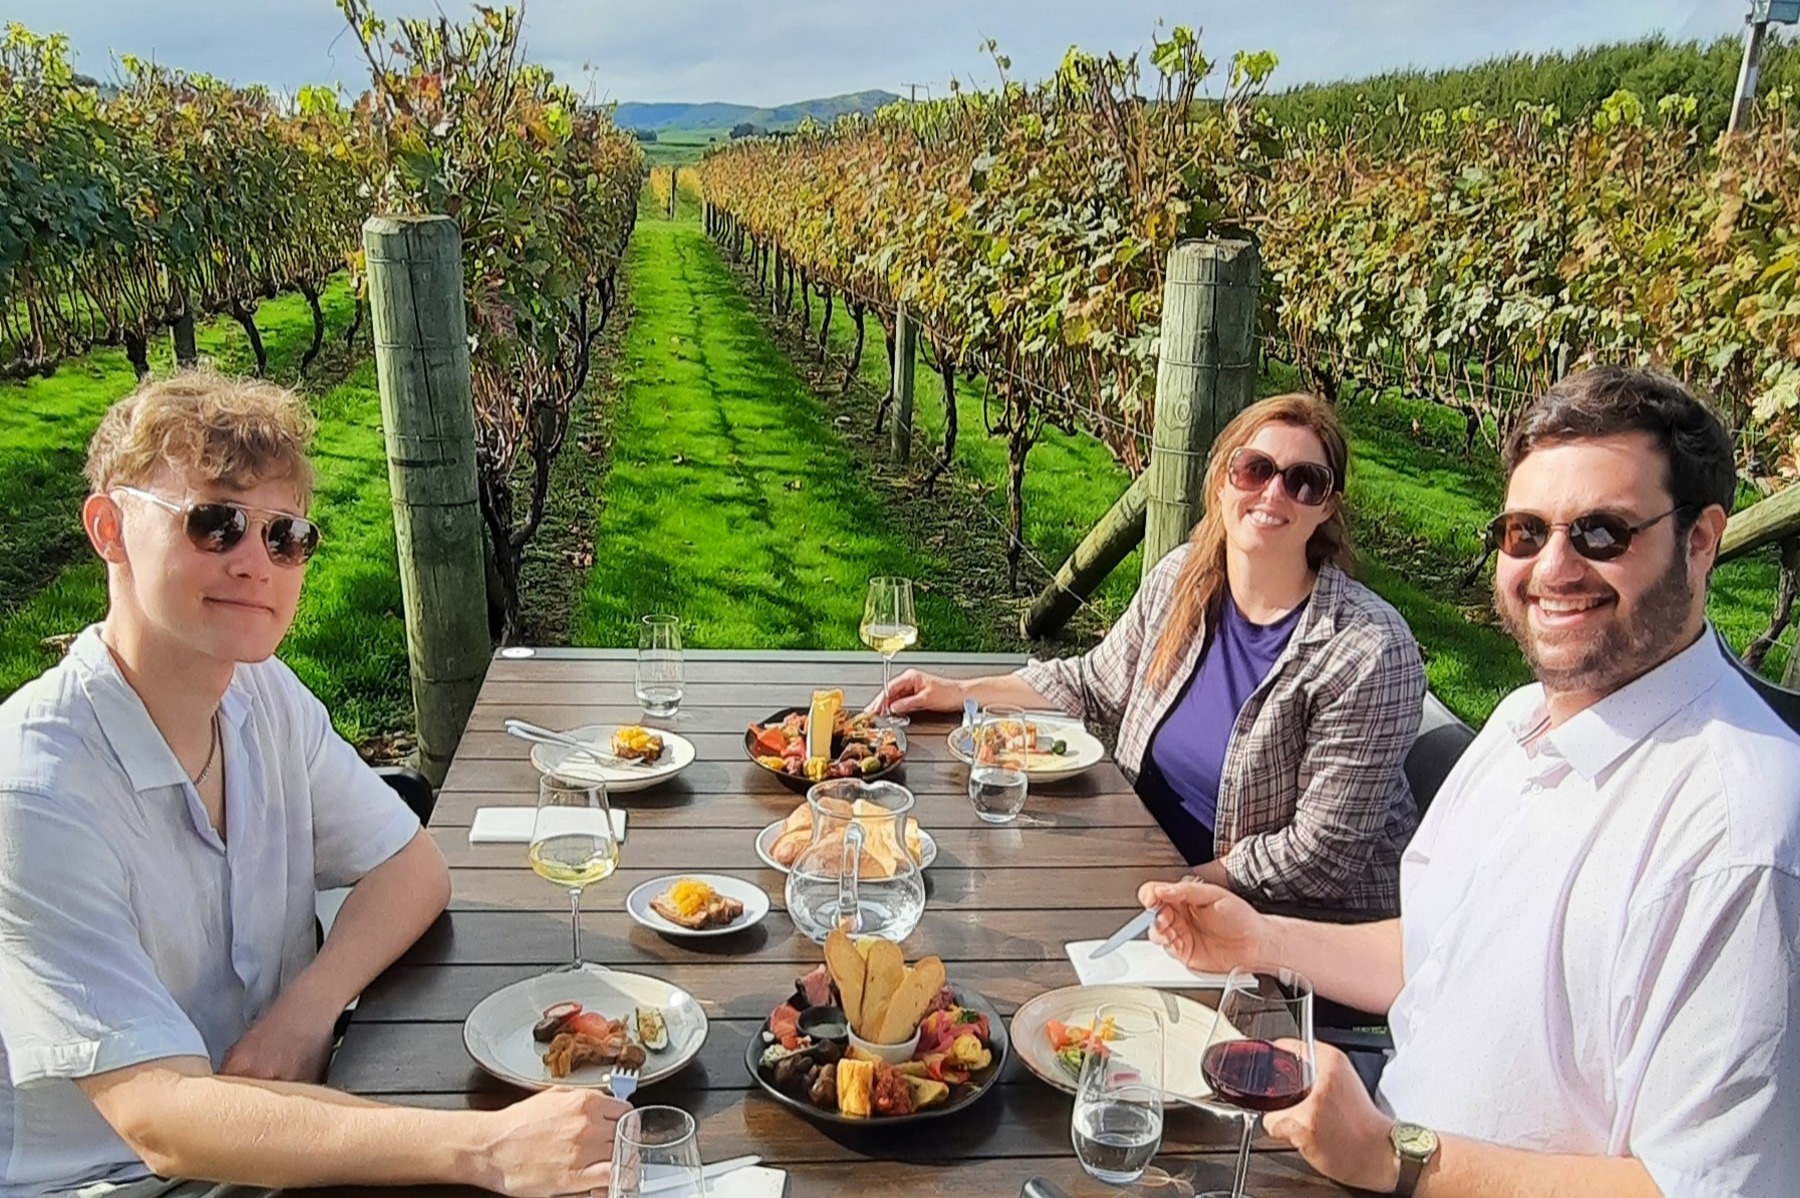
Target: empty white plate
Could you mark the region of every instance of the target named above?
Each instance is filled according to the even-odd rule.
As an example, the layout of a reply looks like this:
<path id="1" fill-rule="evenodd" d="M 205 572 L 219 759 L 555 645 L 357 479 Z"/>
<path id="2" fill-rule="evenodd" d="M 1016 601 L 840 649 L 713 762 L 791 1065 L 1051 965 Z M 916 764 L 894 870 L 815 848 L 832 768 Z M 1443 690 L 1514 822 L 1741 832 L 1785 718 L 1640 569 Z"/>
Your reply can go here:
<path id="1" fill-rule="evenodd" d="M 576 782 L 602 781 L 610 794 L 627 793 L 645 789 L 668 780 L 692 764 L 696 756 L 695 746 L 684 737 L 661 728 L 650 728 L 664 741 L 664 751 L 657 763 L 646 766 L 605 764 L 567 746 L 539 743 L 532 746 L 530 756 L 532 763 L 542 772 Z M 600 751 L 609 751 L 613 735 L 622 725 L 586 725 L 567 730 L 565 734 L 596 746 Z"/>
<path id="2" fill-rule="evenodd" d="M 760 922 L 769 912 L 771 903 L 767 894 L 754 883 L 727 875 L 704 873 L 671 874 L 640 884 L 626 897 L 626 910 L 634 921 L 661 934 L 676 937 L 714 937 L 742 931 Z M 654 910 L 651 901 L 682 879 L 703 882 L 725 897 L 744 903 L 744 912 L 730 924 L 698 930 L 685 927 L 666 918 Z"/>
<path id="3" fill-rule="evenodd" d="M 543 1089 L 553 1085 L 600 1088 L 610 1083 L 611 1068 L 598 1065 L 584 1067 L 561 1079 L 552 1078 L 542 1059 L 546 1046 L 533 1039 L 532 1030 L 547 1008 L 571 1000 L 612 1020 L 625 1019 L 630 1028 L 637 1007 L 654 1007 L 663 1013 L 670 1041 L 666 1049 L 650 1053 L 640 1075 L 640 1084 L 649 1085 L 678 1071 L 698 1053 L 708 1033 L 708 1017 L 687 991 L 652 976 L 588 966 L 580 970 L 556 972 L 525 979 L 494 992 L 477 1004 L 463 1025 L 465 1047 L 475 1061 L 498 1078 L 524 1088 Z"/>

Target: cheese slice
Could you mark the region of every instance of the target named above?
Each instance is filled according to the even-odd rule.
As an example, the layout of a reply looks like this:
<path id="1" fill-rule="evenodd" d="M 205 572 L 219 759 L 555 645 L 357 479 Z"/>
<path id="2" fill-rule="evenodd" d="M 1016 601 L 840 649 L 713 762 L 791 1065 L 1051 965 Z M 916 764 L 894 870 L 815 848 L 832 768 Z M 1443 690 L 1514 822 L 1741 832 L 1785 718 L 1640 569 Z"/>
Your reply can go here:
<path id="1" fill-rule="evenodd" d="M 807 732 L 806 753 L 807 759 L 831 759 L 832 734 L 836 718 L 843 705 L 844 695 L 840 688 L 827 691 L 815 691 L 812 697 Z"/>

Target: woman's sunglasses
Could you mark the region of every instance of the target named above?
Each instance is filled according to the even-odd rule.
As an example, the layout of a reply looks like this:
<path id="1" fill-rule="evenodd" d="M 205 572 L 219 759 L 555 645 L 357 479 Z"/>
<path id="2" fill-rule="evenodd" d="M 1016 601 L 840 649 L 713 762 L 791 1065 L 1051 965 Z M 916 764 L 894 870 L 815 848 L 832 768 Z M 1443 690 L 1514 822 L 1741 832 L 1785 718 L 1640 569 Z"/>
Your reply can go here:
<path id="1" fill-rule="evenodd" d="M 1583 558 L 1593 561 L 1612 561 L 1624 555 L 1636 535 L 1674 514 L 1689 509 L 1683 505 L 1635 524 L 1616 514 L 1601 512 L 1585 514 L 1565 523 L 1554 523 L 1530 512 L 1503 512 L 1487 525 L 1484 538 L 1487 548 L 1517 559 L 1533 558 L 1545 548 L 1554 529 L 1565 528 L 1572 549 Z"/>
<path id="2" fill-rule="evenodd" d="M 182 517 L 186 536 L 198 550 L 221 555 L 233 549 L 249 531 L 253 513 L 262 518 L 263 539 L 272 563 L 285 567 L 297 567 L 306 563 L 317 550 L 321 537 L 318 526 L 307 519 L 273 510 L 225 502 L 195 502 L 179 503 L 137 488 L 120 486 L 117 491 L 145 500 Z"/>
<path id="3" fill-rule="evenodd" d="M 1245 447 L 1236 450 L 1227 462 L 1227 478 L 1235 488 L 1248 492 L 1261 492 L 1271 479 L 1279 475 L 1286 494 L 1295 502 L 1305 506 L 1319 506 L 1332 494 L 1335 480 L 1333 472 L 1328 466 L 1313 462 L 1298 462 L 1283 468 L 1265 453 Z"/>

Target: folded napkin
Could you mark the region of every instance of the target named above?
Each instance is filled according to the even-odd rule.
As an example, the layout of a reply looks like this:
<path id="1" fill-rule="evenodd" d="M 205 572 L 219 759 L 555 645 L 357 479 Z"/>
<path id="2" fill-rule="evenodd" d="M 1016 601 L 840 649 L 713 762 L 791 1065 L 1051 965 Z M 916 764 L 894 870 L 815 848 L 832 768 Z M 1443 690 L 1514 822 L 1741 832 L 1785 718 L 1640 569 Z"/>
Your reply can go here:
<path id="1" fill-rule="evenodd" d="M 498 843 L 530 843 L 536 818 L 536 807 L 515 806 L 511 807 L 484 807 L 477 810 L 468 835 L 469 844 Z M 626 810 L 610 809 L 613 838 L 622 842 L 626 835 Z M 585 813 L 570 808 L 564 814 L 577 820 Z"/>
<path id="2" fill-rule="evenodd" d="M 707 1191 L 709 1198 L 782 1198 L 787 1188 L 787 1176 L 786 1171 L 752 1164 L 707 1180 Z"/>
<path id="3" fill-rule="evenodd" d="M 1223 986 L 1228 975 L 1196 973 L 1177 962 L 1162 947 L 1140 938 L 1129 942 L 1098 960 L 1090 960 L 1089 955 L 1105 941 L 1089 940 L 1068 943 L 1064 948 L 1082 985 L 1110 984 L 1173 988 L 1218 988 Z"/>

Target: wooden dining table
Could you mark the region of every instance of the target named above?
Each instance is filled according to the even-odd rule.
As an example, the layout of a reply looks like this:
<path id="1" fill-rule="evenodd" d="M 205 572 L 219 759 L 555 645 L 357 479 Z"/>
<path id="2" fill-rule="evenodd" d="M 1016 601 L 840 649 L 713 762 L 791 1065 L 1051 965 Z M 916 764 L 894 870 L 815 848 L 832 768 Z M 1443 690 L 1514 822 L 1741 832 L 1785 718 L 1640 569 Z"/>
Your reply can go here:
<path id="1" fill-rule="evenodd" d="M 771 1010 L 822 957 L 784 912 L 784 875 L 761 862 L 753 844 L 758 830 L 790 813 L 803 798 L 746 757 L 745 726 L 834 686 L 857 708 L 878 693 L 883 668 L 873 654 L 813 651 L 688 651 L 684 700 L 674 718 L 647 721 L 634 696 L 634 653 L 610 650 L 512 649 L 495 655 L 438 800 L 429 829 L 452 869 L 451 909 L 361 997 L 330 1070 L 331 1085 L 379 1100 L 444 1108 L 496 1108 L 526 1096 L 482 1070 L 463 1047 L 463 1022 L 477 1002 L 500 987 L 569 962 L 568 893 L 531 873 L 523 844 L 469 844 L 468 830 L 478 807 L 534 805 L 539 778 L 525 744 L 503 733 L 509 716 L 554 728 L 641 722 L 678 732 L 697 747 L 695 763 L 657 788 L 615 797 L 629 821 L 617 874 L 586 891 L 582 921 L 583 957 L 601 965 L 653 975 L 692 993 L 711 1021 L 706 1042 L 689 1066 L 636 1094 L 634 1102 L 676 1104 L 694 1115 L 706 1161 L 751 1154 L 787 1172 L 789 1195 L 1017 1195 L 1026 1179 L 1043 1176 L 1073 1195 L 1116 1193 L 1085 1176 L 1070 1141 L 1071 1098 L 1029 1073 L 1014 1054 L 997 1085 L 964 1112 L 902 1128 L 820 1126 L 766 1097 L 746 1071 L 744 1050 Z M 958 717 L 932 715 L 912 722 L 906 763 L 894 777 L 916 795 L 915 816 L 937 841 L 924 917 L 903 946 L 909 960 L 936 953 L 954 983 L 981 991 L 1006 1017 L 1032 996 L 1077 982 L 1064 944 L 1108 936 L 1135 913 L 1140 882 L 1179 875 L 1184 864 L 1110 759 L 1072 780 L 1032 787 L 1020 821 L 984 825 L 967 799 L 967 771 L 945 744 Z M 700 871 L 733 874 L 763 887 L 775 909 L 753 929 L 714 939 L 671 939 L 632 922 L 623 898 L 638 883 L 663 875 Z M 1159 1156 L 1137 1192 L 1167 1195 L 1230 1187 L 1239 1125 L 1235 1118 L 1171 1104 Z M 1349 1193 L 1315 1175 L 1291 1152 L 1257 1150 L 1249 1190 L 1260 1198 Z M 1016 655 L 913 653 L 896 662 L 958 677 L 1003 672 L 1021 663 Z"/>

